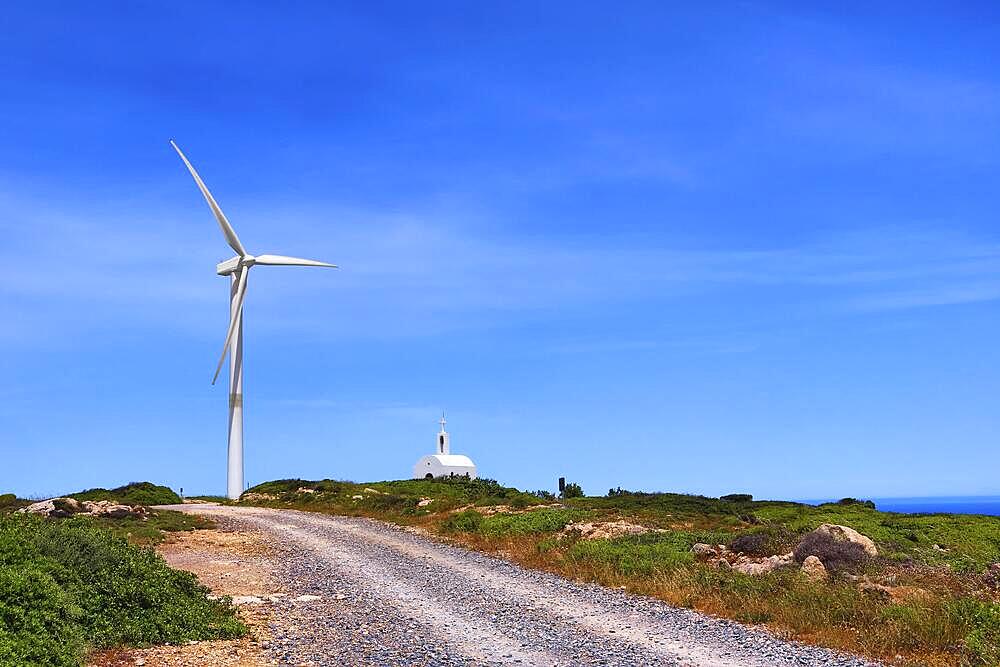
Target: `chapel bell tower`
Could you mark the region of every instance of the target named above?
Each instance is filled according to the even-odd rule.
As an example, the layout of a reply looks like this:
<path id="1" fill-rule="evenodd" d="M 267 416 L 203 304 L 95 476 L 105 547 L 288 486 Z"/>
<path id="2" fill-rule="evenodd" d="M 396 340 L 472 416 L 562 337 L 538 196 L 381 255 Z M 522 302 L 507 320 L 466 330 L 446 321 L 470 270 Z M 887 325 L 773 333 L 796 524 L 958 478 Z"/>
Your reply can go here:
<path id="1" fill-rule="evenodd" d="M 445 430 L 446 420 L 443 413 L 440 421 L 441 429 L 437 436 L 437 454 L 449 455 L 450 451 L 450 434 Z"/>

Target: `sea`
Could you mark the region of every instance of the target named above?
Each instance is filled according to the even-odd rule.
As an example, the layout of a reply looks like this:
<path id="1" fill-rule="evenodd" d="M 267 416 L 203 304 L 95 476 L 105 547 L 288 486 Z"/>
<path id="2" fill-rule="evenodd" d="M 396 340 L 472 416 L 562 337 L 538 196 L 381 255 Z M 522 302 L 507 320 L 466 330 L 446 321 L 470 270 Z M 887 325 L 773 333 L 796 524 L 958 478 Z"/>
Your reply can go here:
<path id="1" fill-rule="evenodd" d="M 1000 496 L 942 496 L 938 497 L 917 497 L 871 498 L 878 510 L 891 512 L 908 513 L 944 513 L 975 514 L 1000 516 Z M 820 504 L 826 502 L 834 502 L 838 499 L 828 499 L 824 500 L 808 500 L 800 501 L 809 504 Z"/>

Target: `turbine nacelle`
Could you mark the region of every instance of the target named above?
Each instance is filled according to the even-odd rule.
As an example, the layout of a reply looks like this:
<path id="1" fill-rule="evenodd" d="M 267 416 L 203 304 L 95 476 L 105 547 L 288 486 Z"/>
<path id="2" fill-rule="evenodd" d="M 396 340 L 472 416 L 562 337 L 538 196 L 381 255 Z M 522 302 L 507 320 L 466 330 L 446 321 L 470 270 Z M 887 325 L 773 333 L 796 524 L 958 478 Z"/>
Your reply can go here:
<path id="1" fill-rule="evenodd" d="M 238 256 L 217 264 L 217 274 L 221 276 L 226 276 L 230 275 L 239 269 L 241 265 L 241 261 L 245 259 Z"/>

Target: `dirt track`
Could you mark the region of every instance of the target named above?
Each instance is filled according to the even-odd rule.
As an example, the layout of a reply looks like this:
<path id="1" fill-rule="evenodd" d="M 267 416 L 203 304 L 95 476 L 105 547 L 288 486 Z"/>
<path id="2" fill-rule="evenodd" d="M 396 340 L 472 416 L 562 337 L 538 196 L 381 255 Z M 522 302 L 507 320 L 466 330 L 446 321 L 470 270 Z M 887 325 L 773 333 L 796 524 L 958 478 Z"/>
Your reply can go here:
<path id="1" fill-rule="evenodd" d="M 661 665 L 750 666 L 803 665 L 849 666 L 870 664 L 855 658 L 779 640 L 768 633 L 605 588 L 577 584 L 549 574 L 525 569 L 492 557 L 437 543 L 396 527 L 373 521 L 284 510 L 206 505 L 184 505 L 170 508 L 210 516 L 226 531 L 233 531 L 269 554 L 256 595 L 237 599 L 260 618 L 259 664 L 304 665 Z M 225 562 L 215 576 L 225 579 Z"/>

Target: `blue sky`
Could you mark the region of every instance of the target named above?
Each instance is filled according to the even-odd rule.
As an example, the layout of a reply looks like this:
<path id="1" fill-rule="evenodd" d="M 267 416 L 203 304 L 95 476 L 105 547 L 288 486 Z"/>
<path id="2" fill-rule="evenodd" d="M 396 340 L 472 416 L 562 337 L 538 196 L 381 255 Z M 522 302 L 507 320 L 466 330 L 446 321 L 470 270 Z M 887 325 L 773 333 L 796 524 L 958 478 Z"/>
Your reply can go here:
<path id="1" fill-rule="evenodd" d="M 999 493 L 1000 303 L 1000 84 L 996 9 L 976 4 L 903 5 L 846 11 L 839 4 L 739 3 L 675 9 L 667 3 L 288 3 L 284 6 L 180 3 L 9 4 L 0 66 L 0 489 L 41 495 L 147 478 L 198 493 L 225 489 L 226 387 L 209 383 L 227 325 L 227 287 L 213 266 L 231 255 L 207 207 L 167 140 L 175 138 L 204 177 L 250 252 L 306 256 L 341 264 L 340 272 L 262 266 L 251 274 L 246 311 L 246 470 L 248 482 L 295 476 L 367 480 L 405 477 L 418 457 L 430 452 L 441 408 L 447 409 L 454 450 L 473 456 L 483 474 L 523 488 L 553 488 L 559 475 L 578 481 L 590 493 L 625 488 L 797 498 Z"/>

